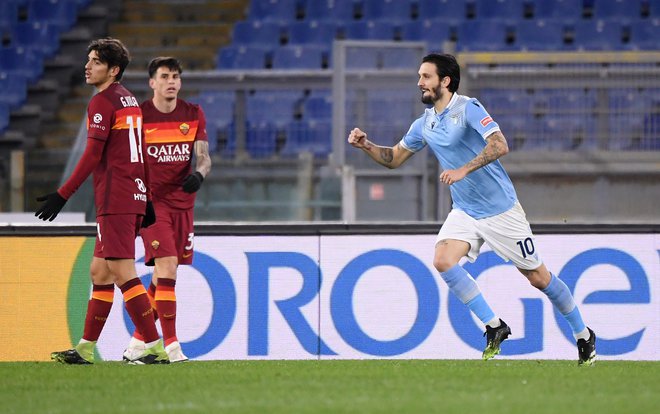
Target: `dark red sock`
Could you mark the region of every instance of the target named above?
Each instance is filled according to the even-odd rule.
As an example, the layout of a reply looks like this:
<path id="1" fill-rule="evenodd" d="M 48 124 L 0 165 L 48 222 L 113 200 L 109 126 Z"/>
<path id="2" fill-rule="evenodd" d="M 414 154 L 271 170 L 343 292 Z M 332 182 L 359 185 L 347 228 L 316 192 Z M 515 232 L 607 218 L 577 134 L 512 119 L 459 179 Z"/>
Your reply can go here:
<path id="1" fill-rule="evenodd" d="M 156 307 L 160 316 L 160 321 L 163 334 L 163 338 L 166 346 L 173 342 L 177 341 L 176 332 L 176 304 L 175 287 L 176 281 L 173 279 L 163 278 L 159 278 L 155 297 Z"/>
<path id="2" fill-rule="evenodd" d="M 156 289 L 156 285 L 153 284 L 153 279 L 147 291 L 148 298 L 153 310 L 154 318 L 155 321 L 158 320 L 158 314 L 156 310 L 155 297 Z M 137 328 L 136 328 L 133 335 L 134 338 L 139 340 L 144 341 L 144 338 Z"/>
<path id="3" fill-rule="evenodd" d="M 83 334 L 82 338 L 88 341 L 97 341 L 104 326 L 113 304 L 114 288 L 114 284 L 108 285 L 93 285 L 92 298 L 88 301 L 88 305 Z"/>
<path id="4" fill-rule="evenodd" d="M 123 294 L 126 308 L 136 328 L 142 335 L 146 343 L 152 342 L 159 339 L 159 335 L 156 329 L 153 313 L 153 309 L 148 301 L 147 293 L 139 279 L 136 277 L 123 284 L 120 288 Z"/>

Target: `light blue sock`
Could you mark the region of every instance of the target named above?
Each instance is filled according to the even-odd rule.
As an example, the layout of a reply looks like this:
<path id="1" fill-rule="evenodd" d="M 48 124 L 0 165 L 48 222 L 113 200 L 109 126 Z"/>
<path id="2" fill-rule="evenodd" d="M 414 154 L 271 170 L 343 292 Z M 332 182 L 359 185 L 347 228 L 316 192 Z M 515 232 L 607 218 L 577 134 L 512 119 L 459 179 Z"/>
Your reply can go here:
<path id="1" fill-rule="evenodd" d="M 445 272 L 440 273 L 443 279 L 447 284 L 451 292 L 455 295 L 485 324 L 494 319 L 495 315 L 494 313 L 483 297 L 476 282 L 466 270 L 457 264 Z"/>
<path id="2" fill-rule="evenodd" d="M 566 319 L 570 326 L 574 334 L 582 333 L 586 328 L 578 308 L 570 291 L 566 284 L 555 276 L 551 274 L 551 281 L 545 289 L 542 289 L 542 292 L 547 295 L 552 303 Z"/>

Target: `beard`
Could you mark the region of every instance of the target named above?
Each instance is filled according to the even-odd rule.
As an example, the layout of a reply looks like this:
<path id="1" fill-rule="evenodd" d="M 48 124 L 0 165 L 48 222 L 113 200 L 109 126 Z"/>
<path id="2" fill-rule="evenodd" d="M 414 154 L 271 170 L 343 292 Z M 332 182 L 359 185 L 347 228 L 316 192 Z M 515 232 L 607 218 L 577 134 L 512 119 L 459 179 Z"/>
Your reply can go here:
<path id="1" fill-rule="evenodd" d="M 440 87 L 437 88 L 433 90 L 432 89 L 433 94 L 426 95 L 423 91 L 421 99 L 422 104 L 431 105 L 433 104 L 441 98 L 441 92 Z"/>

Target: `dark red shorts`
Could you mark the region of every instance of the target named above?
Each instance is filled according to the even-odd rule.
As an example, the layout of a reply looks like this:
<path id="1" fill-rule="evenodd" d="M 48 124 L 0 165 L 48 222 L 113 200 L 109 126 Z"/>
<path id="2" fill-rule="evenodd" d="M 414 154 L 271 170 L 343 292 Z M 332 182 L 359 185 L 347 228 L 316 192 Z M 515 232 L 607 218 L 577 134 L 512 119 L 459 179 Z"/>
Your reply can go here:
<path id="1" fill-rule="evenodd" d="M 145 264 L 153 267 L 155 258 L 174 256 L 178 258 L 178 264 L 192 264 L 194 249 L 194 241 L 193 210 L 173 210 L 162 207 L 162 205 L 155 205 L 156 219 L 156 223 L 146 228 L 141 230 L 140 234 L 143 240 L 145 251 Z"/>
<path id="2" fill-rule="evenodd" d="M 97 216 L 97 234 L 94 255 L 96 257 L 108 259 L 112 258 L 117 259 L 135 259 L 135 239 L 139 233 L 140 228 L 143 216 L 134 214 L 115 214 L 111 215 Z"/>

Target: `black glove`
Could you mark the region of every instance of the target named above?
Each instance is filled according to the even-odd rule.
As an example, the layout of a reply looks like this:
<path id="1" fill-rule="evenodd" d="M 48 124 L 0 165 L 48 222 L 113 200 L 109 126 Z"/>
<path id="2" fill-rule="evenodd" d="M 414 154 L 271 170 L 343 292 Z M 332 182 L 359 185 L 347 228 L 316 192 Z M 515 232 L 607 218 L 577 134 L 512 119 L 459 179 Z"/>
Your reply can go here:
<path id="1" fill-rule="evenodd" d="M 35 216 L 42 220 L 47 221 L 53 221 L 57 216 L 67 201 L 58 192 L 54 192 L 49 194 L 35 198 L 39 202 L 44 202 L 39 209 L 35 212 Z"/>
<path id="2" fill-rule="evenodd" d="M 204 178 L 200 172 L 196 172 L 186 177 L 182 185 L 183 190 L 187 193 L 194 193 L 199 190 L 204 179 Z"/>
<path id="3" fill-rule="evenodd" d="M 145 214 L 142 221 L 141 226 L 142 228 L 146 228 L 150 226 L 156 222 L 156 216 L 152 201 L 147 201 L 146 206 Z"/>

